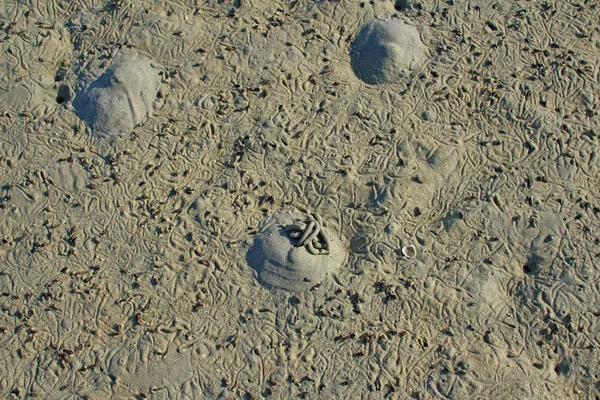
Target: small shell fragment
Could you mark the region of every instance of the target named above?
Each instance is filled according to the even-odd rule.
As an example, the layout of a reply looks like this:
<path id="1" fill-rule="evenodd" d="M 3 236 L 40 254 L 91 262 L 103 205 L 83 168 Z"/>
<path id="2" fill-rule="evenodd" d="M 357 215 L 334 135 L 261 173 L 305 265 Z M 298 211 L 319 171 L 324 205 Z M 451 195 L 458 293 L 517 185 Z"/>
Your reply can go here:
<path id="1" fill-rule="evenodd" d="M 402 247 L 401 251 L 402 251 L 403 256 L 407 258 L 413 258 L 416 256 L 417 252 L 416 247 L 413 245 L 407 245 L 403 247 Z"/>

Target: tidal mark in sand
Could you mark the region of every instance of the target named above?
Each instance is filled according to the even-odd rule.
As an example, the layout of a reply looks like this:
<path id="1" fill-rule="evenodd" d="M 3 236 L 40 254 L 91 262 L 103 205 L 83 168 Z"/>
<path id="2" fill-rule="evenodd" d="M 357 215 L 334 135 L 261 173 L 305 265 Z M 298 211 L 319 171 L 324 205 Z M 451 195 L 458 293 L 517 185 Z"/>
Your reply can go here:
<path id="1" fill-rule="evenodd" d="M 145 122 L 153 107 L 161 80 L 158 69 L 154 68 L 153 64 L 150 60 L 134 59 L 124 59 L 116 62 L 94 82 L 87 88 L 77 95 L 73 103 L 76 113 L 88 126 L 94 135 L 109 136 L 117 136 L 130 133 L 136 126 Z"/>
<path id="2" fill-rule="evenodd" d="M 269 287 L 278 288 L 291 291 L 299 291 L 308 289 L 322 282 L 339 268 L 346 258 L 346 252 L 337 237 L 326 231 L 327 224 L 317 213 L 310 216 L 302 216 L 296 213 L 279 211 L 275 214 L 266 223 L 254 240 L 253 244 L 248 251 L 246 258 L 249 265 L 257 271 L 260 282 Z"/>
<path id="3" fill-rule="evenodd" d="M 393 83 L 411 76 L 414 71 L 420 69 L 426 62 L 428 55 L 428 48 L 422 43 L 420 35 L 416 27 L 411 25 L 400 19 L 392 19 L 388 20 L 375 20 L 368 23 L 360 30 L 351 46 L 351 65 L 357 77 L 369 84 Z"/>

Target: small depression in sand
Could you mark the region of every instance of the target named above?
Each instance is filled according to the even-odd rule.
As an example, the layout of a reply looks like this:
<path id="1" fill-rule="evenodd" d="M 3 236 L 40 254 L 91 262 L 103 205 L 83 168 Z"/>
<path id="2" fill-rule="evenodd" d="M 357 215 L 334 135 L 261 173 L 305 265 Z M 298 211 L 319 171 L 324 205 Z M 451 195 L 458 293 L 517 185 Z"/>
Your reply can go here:
<path id="1" fill-rule="evenodd" d="M 331 231 L 327 229 L 328 225 L 318 214 L 304 215 L 294 212 L 280 211 L 273 215 L 265 224 L 255 239 L 247 254 L 246 260 L 251 267 L 257 271 L 260 282 L 266 286 L 291 291 L 300 291 L 308 289 L 322 282 L 342 265 L 346 257 L 346 253 L 338 238 Z"/>
<path id="2" fill-rule="evenodd" d="M 352 68 L 357 77 L 369 84 L 392 83 L 404 78 L 410 77 L 412 72 L 421 68 L 426 62 L 428 55 L 428 48 L 422 43 L 420 35 L 416 27 L 408 24 L 404 20 L 394 19 L 388 20 L 376 20 L 368 22 L 358 33 L 351 47 L 351 62 Z"/>
<path id="3" fill-rule="evenodd" d="M 158 69 L 154 68 L 151 61 L 133 58 L 116 61 L 94 82 L 77 96 L 73 102 L 76 113 L 88 126 L 94 135 L 107 136 L 118 136 L 130 133 L 136 126 L 146 121 L 148 114 L 152 111 L 161 80 Z"/>

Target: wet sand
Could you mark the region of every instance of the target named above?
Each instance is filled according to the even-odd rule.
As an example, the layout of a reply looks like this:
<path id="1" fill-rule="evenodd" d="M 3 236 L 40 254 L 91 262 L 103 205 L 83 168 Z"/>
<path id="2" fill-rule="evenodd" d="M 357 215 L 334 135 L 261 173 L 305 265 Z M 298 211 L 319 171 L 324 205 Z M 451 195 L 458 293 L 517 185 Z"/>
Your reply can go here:
<path id="1" fill-rule="evenodd" d="M 600 223 L 598 110 L 600 67 L 599 9 L 594 2 L 454 1 L 395 1 L 113 1 L 6 1 L 0 7 L 0 297 L 0 397 L 10 399 L 257 399 L 475 399 L 592 399 L 600 397 Z M 347 256 L 343 264 L 319 283 L 304 290 L 283 290 L 264 285 L 246 258 L 260 227 L 276 212 L 289 209 L 321 216 Z M 73 102 L 124 54 L 153 62 L 161 81 L 150 111 L 131 132 L 95 134 L 77 115 Z M 398 18 L 416 27 L 428 54 L 410 73 L 377 85 L 363 82 L 352 69 L 351 48 L 354 38 L 368 22 Z M 135 109 L 129 88 L 119 102 Z M 414 258 L 402 253 L 404 246 L 415 246 Z M 374 54 L 390 54 L 393 74 L 395 48 Z"/>

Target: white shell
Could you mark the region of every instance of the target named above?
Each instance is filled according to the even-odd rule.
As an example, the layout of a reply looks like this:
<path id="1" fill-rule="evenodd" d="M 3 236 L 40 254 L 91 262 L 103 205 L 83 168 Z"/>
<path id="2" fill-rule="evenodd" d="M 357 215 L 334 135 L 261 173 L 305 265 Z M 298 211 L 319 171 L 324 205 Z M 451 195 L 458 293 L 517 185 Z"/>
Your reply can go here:
<path id="1" fill-rule="evenodd" d="M 416 256 L 417 252 L 416 247 L 413 245 L 407 245 L 401 248 L 401 250 L 403 255 L 407 258 L 413 258 Z"/>

